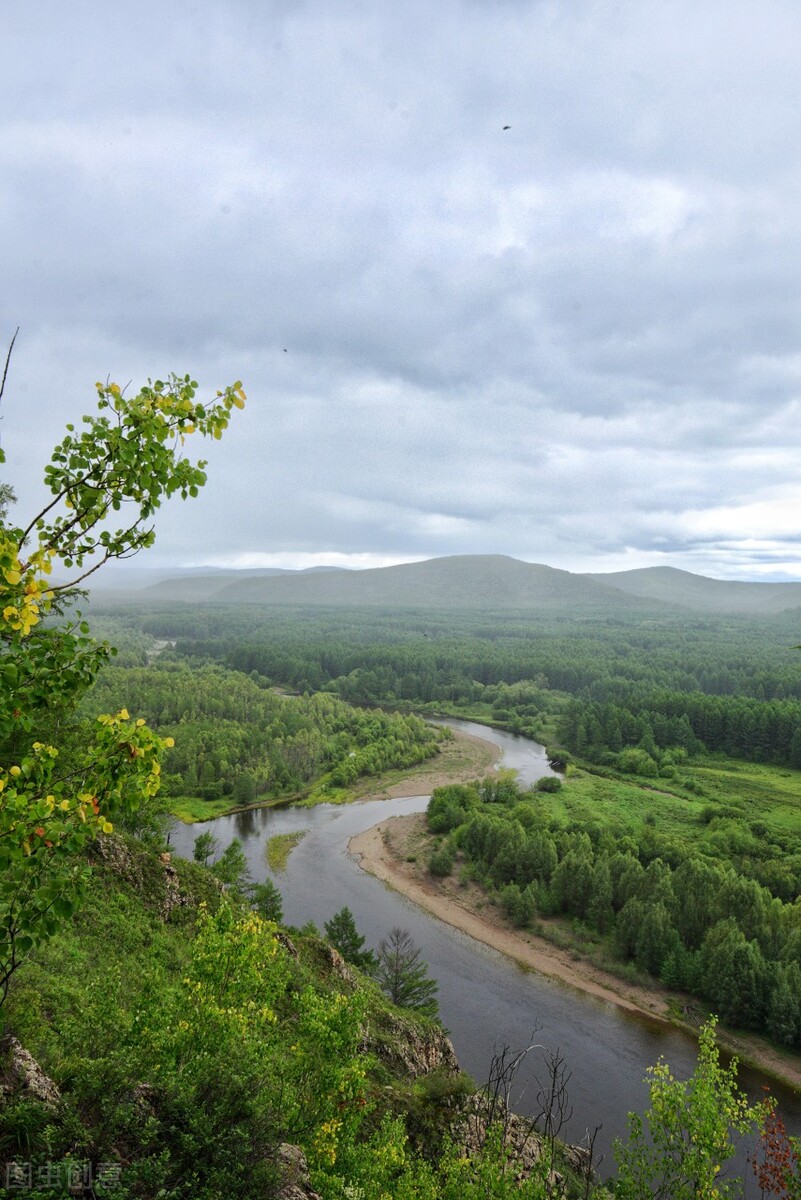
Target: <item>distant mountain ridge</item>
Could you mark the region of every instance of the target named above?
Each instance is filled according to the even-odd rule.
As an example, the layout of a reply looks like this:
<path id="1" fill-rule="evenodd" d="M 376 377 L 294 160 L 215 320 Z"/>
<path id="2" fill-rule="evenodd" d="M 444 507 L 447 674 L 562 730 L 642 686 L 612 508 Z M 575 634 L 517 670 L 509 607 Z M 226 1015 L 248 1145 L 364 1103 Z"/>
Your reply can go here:
<path id="1" fill-rule="evenodd" d="M 437 558 L 389 567 L 354 570 L 316 568 L 300 572 L 274 569 L 180 573 L 126 595 L 145 604 L 164 602 L 349 607 L 467 609 L 480 611 L 513 610 L 524 612 L 564 609 L 588 614 L 615 611 L 634 614 L 661 611 L 719 614 L 770 615 L 801 607 L 801 583 L 724 582 L 666 566 L 610 573 L 574 573 L 501 555 L 468 555 Z M 114 599 L 123 598 L 118 589 Z"/>
<path id="2" fill-rule="evenodd" d="M 234 582 L 252 578 L 265 578 L 286 575 L 301 575 L 334 572 L 342 568 L 326 566 L 316 566 L 299 570 L 272 567 L 262 568 L 219 568 L 213 567 L 172 569 L 150 568 L 132 569 L 108 568 L 98 579 L 98 584 L 92 589 L 105 598 L 107 594 L 115 598 L 130 594 L 151 595 L 159 591 L 172 600 L 199 601 L 203 602 L 212 598 L 214 592 Z"/>
<path id="3" fill-rule="evenodd" d="M 699 612 L 757 615 L 774 614 L 801 607 L 801 583 L 754 582 L 717 580 L 668 566 L 662 566 L 602 574 L 593 573 L 585 576 L 640 598 L 678 606 Z"/>

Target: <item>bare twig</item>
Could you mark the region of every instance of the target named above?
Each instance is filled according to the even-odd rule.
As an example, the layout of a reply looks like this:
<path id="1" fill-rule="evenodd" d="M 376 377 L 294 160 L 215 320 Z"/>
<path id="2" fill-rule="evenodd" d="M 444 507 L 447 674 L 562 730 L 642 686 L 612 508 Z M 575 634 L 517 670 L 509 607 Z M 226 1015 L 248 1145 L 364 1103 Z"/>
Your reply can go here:
<path id="1" fill-rule="evenodd" d="M 537 1101 L 538 1110 L 532 1121 L 532 1128 L 538 1128 L 547 1142 L 550 1152 L 550 1170 L 554 1169 L 557 1139 L 565 1123 L 571 1119 L 573 1112 L 572 1106 L 569 1102 L 568 1086 L 572 1073 L 566 1066 L 564 1058 L 558 1047 L 556 1051 L 544 1050 L 545 1066 L 545 1081 L 541 1082 L 536 1074 L 535 1079 L 538 1086 Z"/>
<path id="2" fill-rule="evenodd" d="M 583 1174 L 583 1182 L 584 1186 L 582 1200 L 590 1200 L 593 1186 L 598 1168 L 603 1161 L 604 1156 L 595 1157 L 595 1145 L 597 1137 L 602 1128 L 601 1124 L 597 1125 L 590 1134 L 589 1126 L 582 1141 L 582 1147 L 586 1147 L 587 1154 Z"/>
<path id="3" fill-rule="evenodd" d="M 532 1043 L 523 1049 L 514 1053 L 508 1044 L 504 1045 L 500 1052 L 494 1052 L 490 1065 L 487 1082 L 483 1090 L 485 1098 L 485 1111 L 483 1115 L 484 1136 L 493 1124 L 500 1123 L 502 1127 L 502 1142 L 506 1146 L 512 1110 L 512 1093 L 518 1073 L 527 1055 L 534 1049 L 546 1051 L 546 1047 Z M 478 1134 L 481 1121 L 476 1121 L 476 1133 Z M 538 1030 L 539 1026 L 535 1025 L 532 1038 Z"/>
<path id="4" fill-rule="evenodd" d="M 0 381 L 0 401 L 2 398 L 3 394 L 8 372 L 11 357 L 16 339 L 19 332 L 19 327 L 17 327 L 10 343 L 6 357 L 4 369 L 2 377 L 2 381 Z"/>

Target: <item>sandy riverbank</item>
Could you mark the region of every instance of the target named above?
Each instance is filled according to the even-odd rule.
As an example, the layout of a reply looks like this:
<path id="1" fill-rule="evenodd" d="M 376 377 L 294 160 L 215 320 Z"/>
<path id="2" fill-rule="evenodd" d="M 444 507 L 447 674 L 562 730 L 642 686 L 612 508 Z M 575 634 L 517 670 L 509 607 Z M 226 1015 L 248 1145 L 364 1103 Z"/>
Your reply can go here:
<path id="1" fill-rule="evenodd" d="M 576 989 L 651 1020 L 673 1023 L 666 993 L 628 984 L 615 976 L 533 934 L 511 928 L 500 911 L 491 904 L 481 889 L 473 885 L 461 886 L 456 879 L 435 880 L 424 868 L 428 855 L 418 853 L 427 838 L 423 814 L 388 819 L 351 839 L 348 851 L 358 859 L 360 866 L 434 915 L 512 959 L 526 969 L 538 971 Z M 801 1065 L 788 1061 L 760 1039 L 726 1034 L 719 1039 L 732 1052 L 795 1089 L 801 1090 Z"/>
<path id="2" fill-rule="evenodd" d="M 628 1010 L 659 1019 L 667 1018 L 667 1006 L 657 996 L 639 989 L 629 989 L 622 995 L 618 979 L 613 990 L 604 974 L 588 963 L 572 961 L 570 954 L 533 935 L 505 927 L 502 916 L 475 887 L 462 888 L 452 879 L 435 881 L 419 864 L 406 861 L 406 851 L 412 852 L 424 827 L 424 816 L 416 814 L 410 816 L 391 818 L 352 838 L 349 844 L 349 852 L 359 860 L 359 865 L 441 919 L 502 953 L 525 967 L 559 979 L 563 982 Z"/>
<path id="3" fill-rule="evenodd" d="M 361 791 L 354 784 L 353 799 L 358 801 L 379 800 L 410 796 L 429 796 L 436 788 L 452 784 L 471 782 L 490 774 L 502 756 L 501 749 L 486 739 L 459 731 L 453 731 L 453 737 L 441 743 L 437 756 L 415 767 L 395 773 L 401 777 L 389 783 L 371 777 L 361 781 Z"/>

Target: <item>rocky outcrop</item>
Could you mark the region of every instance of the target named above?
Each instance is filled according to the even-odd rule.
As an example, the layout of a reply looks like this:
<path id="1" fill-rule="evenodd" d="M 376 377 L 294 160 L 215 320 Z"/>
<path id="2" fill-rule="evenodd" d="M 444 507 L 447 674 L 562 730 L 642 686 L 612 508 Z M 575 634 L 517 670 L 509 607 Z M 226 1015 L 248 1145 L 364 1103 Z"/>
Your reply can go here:
<path id="1" fill-rule="evenodd" d="M 294 943 L 288 935 L 283 930 L 278 929 L 275 934 L 276 939 L 293 959 L 298 959 L 298 951 Z"/>
<path id="2" fill-rule="evenodd" d="M 176 868 L 170 853 L 153 854 L 145 847 L 115 835 L 104 835 L 96 840 L 92 847 L 91 858 L 134 890 L 147 908 L 156 912 L 161 920 L 168 921 L 181 911 L 196 906 L 201 897 L 188 893 L 180 871 Z M 224 885 L 207 872 L 203 880 L 207 888 L 211 887 L 213 895 L 219 896 Z M 191 869 L 195 864 L 178 864 Z"/>
<path id="3" fill-rule="evenodd" d="M 458 1074 L 460 1069 L 452 1044 L 443 1030 L 435 1025 L 423 1026 L 418 1022 L 399 1015 L 392 1015 L 379 1031 L 368 1031 L 364 1044 L 365 1051 L 373 1054 L 394 1073 L 403 1074 L 412 1079 L 437 1071 Z"/>
<path id="4" fill-rule="evenodd" d="M 163 853 L 158 857 L 164 869 L 164 898 L 160 908 L 159 913 L 163 920 L 168 920 L 174 909 L 186 904 L 186 899 L 181 892 L 180 881 L 177 871 L 171 863 L 171 854 Z"/>
<path id="5" fill-rule="evenodd" d="M 48 1107 L 53 1108 L 57 1105 L 61 1097 L 58 1087 L 45 1073 L 33 1057 L 14 1036 L 6 1036 L 0 1043 L 0 1102 L 5 1103 L 18 1099 L 33 1099 Z"/>
<path id="6" fill-rule="evenodd" d="M 92 857 L 135 890 L 149 908 L 155 908 L 162 919 L 168 919 L 173 910 L 181 904 L 180 882 L 169 853 L 157 856 L 146 853 L 115 835 L 99 837 L 92 847 Z"/>
<path id="7" fill-rule="evenodd" d="M 279 1179 L 275 1200 L 321 1200 L 319 1194 L 312 1188 L 309 1178 L 308 1168 L 304 1154 L 298 1146 L 284 1143 L 279 1146 L 277 1157 Z"/>
<path id="8" fill-rule="evenodd" d="M 338 950 L 328 943 L 320 941 L 320 952 L 325 961 L 325 970 L 352 988 L 356 982 L 356 977 L 352 969 Z"/>
<path id="9" fill-rule="evenodd" d="M 531 1119 L 523 1117 L 505 1108 L 501 1099 L 492 1106 L 485 1095 L 477 1093 L 464 1104 L 461 1112 L 451 1127 L 451 1134 L 467 1158 L 476 1155 L 485 1144 L 491 1121 L 501 1125 L 503 1141 L 509 1155 L 509 1167 L 516 1182 L 523 1182 L 544 1162 L 548 1179 L 548 1194 L 555 1198 L 567 1195 L 567 1180 L 563 1170 L 584 1180 L 589 1175 L 594 1179 L 590 1154 L 585 1147 L 568 1145 L 558 1141 L 558 1150 L 552 1161 L 551 1144 L 534 1129 Z M 554 1160 L 560 1164 L 561 1171 L 551 1164 Z"/>

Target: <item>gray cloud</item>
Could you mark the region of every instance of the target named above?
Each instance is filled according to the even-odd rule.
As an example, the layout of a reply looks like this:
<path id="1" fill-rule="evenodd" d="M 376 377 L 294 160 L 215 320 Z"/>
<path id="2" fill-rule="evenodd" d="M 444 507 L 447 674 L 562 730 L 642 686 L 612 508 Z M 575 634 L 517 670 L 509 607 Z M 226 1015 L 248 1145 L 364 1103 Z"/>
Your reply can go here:
<path id="1" fill-rule="evenodd" d="M 290 561 L 293 555 L 352 556 L 357 563 L 459 552 L 501 552 L 587 570 L 667 561 L 720 575 L 801 574 L 801 538 L 795 534 L 801 479 L 795 446 L 801 402 L 801 236 L 799 229 L 801 108 L 796 60 L 801 14 L 792 0 L 664 4 L 534 2 L 377 5 L 193 0 L 109 10 L 96 0 L 31 5 L 9 0 L 3 15 L 0 210 L 4 219 L 2 331 L 22 325 L 0 429 L 21 504 L 35 505 L 38 467 L 66 421 L 87 407 L 97 376 L 137 382 L 172 369 L 191 372 L 211 389 L 242 377 L 251 402 L 224 442 L 212 448 L 209 487 L 193 507 L 164 508 L 152 561 Z"/>

